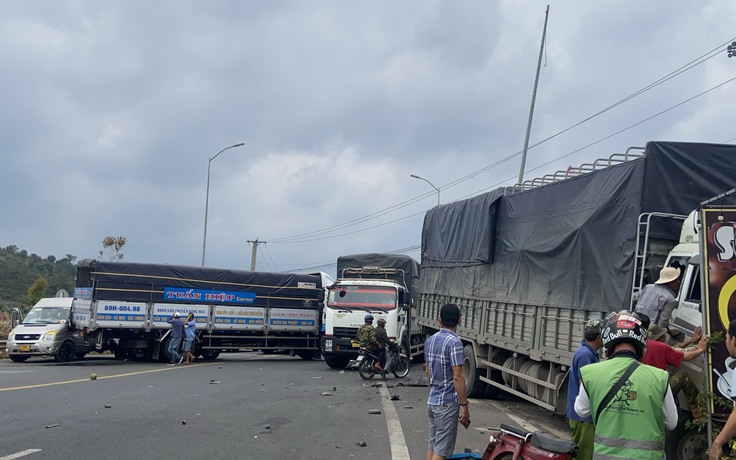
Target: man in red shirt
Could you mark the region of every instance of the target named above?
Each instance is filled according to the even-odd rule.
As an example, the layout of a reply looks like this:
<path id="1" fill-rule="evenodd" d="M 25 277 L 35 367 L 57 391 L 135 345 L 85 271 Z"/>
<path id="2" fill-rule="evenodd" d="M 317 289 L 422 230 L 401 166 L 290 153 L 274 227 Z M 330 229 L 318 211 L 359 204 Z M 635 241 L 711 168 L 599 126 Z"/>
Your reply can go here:
<path id="1" fill-rule="evenodd" d="M 670 366 L 678 368 L 683 361 L 690 361 L 707 350 L 707 337 L 697 332 L 688 340 L 678 345 L 684 347 L 697 342 L 696 348 L 684 352 L 665 343 L 666 329 L 656 324 L 648 327 L 648 336 L 646 350 L 642 359 L 642 363 L 665 370 Z M 697 407 L 697 400 L 698 390 L 684 370 L 679 370 L 670 377 L 670 385 L 674 396 L 682 389 L 687 399 L 694 417 L 699 419 L 700 413 Z M 643 325 L 649 323 L 649 318 L 644 315 L 640 315 Z"/>

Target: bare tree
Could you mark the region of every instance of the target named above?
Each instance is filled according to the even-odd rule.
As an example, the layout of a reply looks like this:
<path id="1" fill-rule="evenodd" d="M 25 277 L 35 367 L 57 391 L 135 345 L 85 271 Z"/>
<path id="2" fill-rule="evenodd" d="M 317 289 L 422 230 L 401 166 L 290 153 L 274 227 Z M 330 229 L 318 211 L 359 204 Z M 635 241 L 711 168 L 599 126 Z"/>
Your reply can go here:
<path id="1" fill-rule="evenodd" d="M 109 261 L 118 261 L 123 259 L 124 255 L 121 251 L 128 239 L 122 236 L 115 237 L 111 236 L 107 236 L 102 240 L 103 249 L 99 251 L 99 258 L 102 259 L 104 258 Z"/>

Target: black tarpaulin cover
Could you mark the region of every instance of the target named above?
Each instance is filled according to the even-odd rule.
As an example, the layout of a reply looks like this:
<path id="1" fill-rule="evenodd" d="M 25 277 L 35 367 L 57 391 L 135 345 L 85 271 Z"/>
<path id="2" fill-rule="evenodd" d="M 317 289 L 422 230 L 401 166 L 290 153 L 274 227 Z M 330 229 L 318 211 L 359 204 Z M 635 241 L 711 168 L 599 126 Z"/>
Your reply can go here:
<path id="1" fill-rule="evenodd" d="M 320 276 L 299 274 L 258 272 L 175 265 L 120 262 L 109 262 L 86 259 L 78 263 L 78 274 L 77 287 L 95 287 L 95 298 L 144 302 L 162 302 L 164 288 L 180 288 L 247 293 L 254 293 L 256 297 L 253 306 L 317 308 L 322 289 Z M 179 303 L 190 303 L 185 300 L 175 300 Z"/>
<path id="2" fill-rule="evenodd" d="M 736 146 L 727 145 L 664 142 L 651 142 L 646 145 L 645 157 L 552 184 L 504 197 L 499 190 L 466 200 L 434 208 L 425 215 L 422 237 L 422 274 L 419 287 L 422 293 L 495 301 L 602 311 L 627 307 L 630 290 L 636 241 L 638 216 L 643 212 L 657 211 L 678 214 L 689 214 L 703 200 L 734 187 L 736 175 Z"/>

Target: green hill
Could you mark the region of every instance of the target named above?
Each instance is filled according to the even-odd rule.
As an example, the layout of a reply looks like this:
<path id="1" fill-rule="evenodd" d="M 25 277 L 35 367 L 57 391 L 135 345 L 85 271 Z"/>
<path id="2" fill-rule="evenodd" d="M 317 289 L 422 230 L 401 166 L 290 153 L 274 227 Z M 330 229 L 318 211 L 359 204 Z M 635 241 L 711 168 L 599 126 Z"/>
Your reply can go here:
<path id="1" fill-rule="evenodd" d="M 48 285 L 43 297 L 52 297 L 59 289 L 64 289 L 71 295 L 74 289 L 76 269 L 75 256 L 68 254 L 63 258 L 59 259 L 52 255 L 43 258 L 35 254 L 30 254 L 25 250 L 19 250 L 17 246 L 12 245 L 0 249 L 0 311 L 9 311 L 10 307 L 22 306 L 27 308 L 31 306 L 28 297 L 28 291 L 32 284 L 39 278 L 45 278 Z"/>

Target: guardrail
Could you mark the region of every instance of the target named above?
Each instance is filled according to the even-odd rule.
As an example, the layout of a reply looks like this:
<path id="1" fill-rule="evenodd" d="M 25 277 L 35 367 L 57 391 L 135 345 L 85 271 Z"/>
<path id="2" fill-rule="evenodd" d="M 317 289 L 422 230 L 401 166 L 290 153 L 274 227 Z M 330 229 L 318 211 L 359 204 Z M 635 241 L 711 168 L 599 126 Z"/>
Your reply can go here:
<path id="1" fill-rule="evenodd" d="M 7 341 L 5 340 L 0 340 L 0 353 L 3 353 L 5 350 Z"/>

